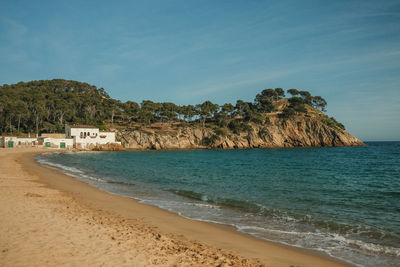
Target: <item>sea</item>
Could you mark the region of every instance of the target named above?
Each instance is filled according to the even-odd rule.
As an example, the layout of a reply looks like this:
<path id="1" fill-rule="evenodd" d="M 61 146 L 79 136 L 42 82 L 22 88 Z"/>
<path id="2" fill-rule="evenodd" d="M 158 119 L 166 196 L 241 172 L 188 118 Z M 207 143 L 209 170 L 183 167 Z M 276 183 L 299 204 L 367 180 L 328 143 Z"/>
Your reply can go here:
<path id="1" fill-rule="evenodd" d="M 367 142 L 365 147 L 302 148 L 226 150 L 135 151 L 113 152 L 72 152 L 48 153 L 36 156 L 38 162 L 58 169 L 80 180 L 114 194 L 132 197 L 144 203 L 153 205 L 191 219 L 233 226 L 239 231 L 266 240 L 317 251 L 358 266 L 400 266 L 400 142 Z"/>

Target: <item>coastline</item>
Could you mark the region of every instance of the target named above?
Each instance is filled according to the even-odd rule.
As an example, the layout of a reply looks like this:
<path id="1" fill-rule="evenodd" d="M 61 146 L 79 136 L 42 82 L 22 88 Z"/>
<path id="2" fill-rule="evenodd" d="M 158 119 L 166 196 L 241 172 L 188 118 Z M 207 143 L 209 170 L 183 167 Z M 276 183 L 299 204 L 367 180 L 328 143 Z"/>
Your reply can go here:
<path id="1" fill-rule="evenodd" d="M 57 263 L 72 263 L 79 260 L 85 260 L 90 265 L 136 265 L 140 266 L 157 265 L 218 265 L 251 266 L 255 265 L 278 266 L 351 266 L 334 259 L 305 250 L 260 240 L 227 227 L 188 219 L 153 206 L 140 203 L 135 199 L 111 194 L 77 180 L 59 171 L 41 165 L 34 160 L 34 155 L 50 150 L 24 149 L 0 149 L 1 167 L 4 171 L 0 176 L 3 203 L 7 204 L 2 207 L 1 216 L 10 220 L 1 221 L 1 229 L 0 243 L 4 248 L 0 258 L 0 264 L 11 267 L 13 260 L 23 261 L 24 257 L 14 258 L 18 256 L 18 248 L 36 255 L 41 247 L 26 243 L 26 240 L 40 232 L 45 234 L 45 239 L 53 240 L 49 246 L 63 251 L 64 255 L 73 254 L 68 257 L 62 257 L 59 253 L 50 258 L 42 258 L 48 251 L 32 258 L 39 260 L 35 264 L 53 265 Z M 30 215 L 34 217 L 37 228 L 35 232 L 25 231 L 26 236 L 10 245 L 6 243 L 21 229 L 12 229 L 20 222 L 25 221 Z M 51 212 L 51 220 L 56 220 L 60 229 L 49 229 L 53 227 L 42 214 Z M 23 214 L 18 207 L 34 206 Z M 70 243 L 81 243 L 79 251 Z M 6 188 L 18 188 L 19 196 L 13 191 Z M 60 243 L 64 239 L 69 240 L 75 236 L 76 240 Z M 40 243 L 41 236 L 35 238 Z"/>

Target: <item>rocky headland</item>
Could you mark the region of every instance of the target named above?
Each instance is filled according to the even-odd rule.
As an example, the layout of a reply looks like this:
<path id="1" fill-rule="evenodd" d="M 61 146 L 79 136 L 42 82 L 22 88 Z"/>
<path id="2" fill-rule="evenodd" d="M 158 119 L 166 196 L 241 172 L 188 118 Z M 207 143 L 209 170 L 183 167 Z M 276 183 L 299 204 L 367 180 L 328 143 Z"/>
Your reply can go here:
<path id="1" fill-rule="evenodd" d="M 214 127 L 207 124 L 205 128 L 200 125 L 189 125 L 185 126 L 180 123 L 157 123 L 146 126 L 137 125 L 133 127 L 115 127 L 117 138 L 125 149 L 143 150 L 178 149 L 235 149 L 258 148 L 277 148 L 300 147 L 326 147 L 349 146 L 362 146 L 364 143 L 338 126 L 329 118 L 321 112 L 315 109 L 310 108 L 309 112 L 305 114 L 296 115 L 289 118 L 280 118 L 281 111 L 271 114 L 267 114 L 267 123 L 262 124 L 258 124 L 250 122 L 246 131 L 234 132 L 227 128 Z M 284 108 L 280 106 L 280 111 Z"/>

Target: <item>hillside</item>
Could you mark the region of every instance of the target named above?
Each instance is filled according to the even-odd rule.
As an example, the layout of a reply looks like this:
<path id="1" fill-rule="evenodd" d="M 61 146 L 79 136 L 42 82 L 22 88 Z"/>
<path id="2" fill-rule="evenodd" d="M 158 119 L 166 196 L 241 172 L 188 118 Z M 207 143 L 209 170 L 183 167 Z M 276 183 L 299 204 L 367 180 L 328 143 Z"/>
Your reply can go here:
<path id="1" fill-rule="evenodd" d="M 113 127 L 124 147 L 131 149 L 199 149 L 212 148 L 223 149 L 246 148 L 265 148 L 300 147 L 355 146 L 364 145 L 363 142 L 348 133 L 342 128 L 338 126 L 337 122 L 329 118 L 320 111 L 310 108 L 308 113 L 294 115 L 289 118 L 280 118 L 281 112 L 288 106 L 288 102 L 285 98 L 279 101 L 280 107 L 276 112 L 267 114 L 268 122 L 261 124 L 250 122 L 246 124 L 248 128 L 240 131 L 233 131 L 228 128 L 221 128 L 216 125 L 208 124 L 204 128 L 200 125 L 184 125 L 176 123 L 155 123 L 150 125 L 139 127 Z"/>
<path id="2" fill-rule="evenodd" d="M 99 89 L 86 83 L 57 79 L 41 81 L 23 82 L 11 85 L 0 86 L 0 134 L 5 135 L 23 135 L 27 133 L 46 133 L 63 132 L 65 124 L 87 124 L 96 125 L 103 129 L 115 130 L 119 139 L 126 148 L 137 149 L 177 149 L 210 148 L 302 147 L 317 146 L 343 146 L 364 145 L 361 141 L 347 133 L 343 125 L 324 114 L 327 104 L 321 96 L 312 96 L 309 92 L 292 89 L 286 91 L 292 96 L 285 99 L 285 91 L 280 88 L 264 90 L 256 96 L 254 102 L 236 101 L 235 105 L 228 103 L 220 106 L 209 101 L 196 105 L 179 106 L 169 102 L 159 103 L 144 99 L 140 104 L 132 101 L 123 102 L 110 98 L 103 88 Z"/>

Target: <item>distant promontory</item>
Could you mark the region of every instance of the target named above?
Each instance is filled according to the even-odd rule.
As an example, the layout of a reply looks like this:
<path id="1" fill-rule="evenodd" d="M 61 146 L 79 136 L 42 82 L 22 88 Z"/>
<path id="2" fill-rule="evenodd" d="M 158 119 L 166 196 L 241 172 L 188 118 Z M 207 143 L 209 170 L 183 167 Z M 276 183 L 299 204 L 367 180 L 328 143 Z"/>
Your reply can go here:
<path id="1" fill-rule="evenodd" d="M 144 100 L 139 103 L 132 101 L 122 102 L 110 97 L 103 88 L 75 81 L 56 79 L 25 82 L 0 86 L 0 135 L 20 135 L 63 132 L 65 124 L 79 124 L 94 125 L 102 129 L 113 130 L 126 149 L 157 149 L 240 148 L 306 147 L 341 146 L 354 146 L 363 145 L 363 142 L 346 132 L 344 126 L 333 118 L 324 114 L 327 104 L 326 100 L 320 96 L 314 96 L 308 91 L 293 89 L 285 90 L 281 88 L 265 89 L 256 95 L 253 102 L 238 100 L 234 104 L 230 103 L 220 105 L 207 101 L 197 105 L 186 105 L 180 106 L 170 102 L 159 103 L 148 100 Z"/>

